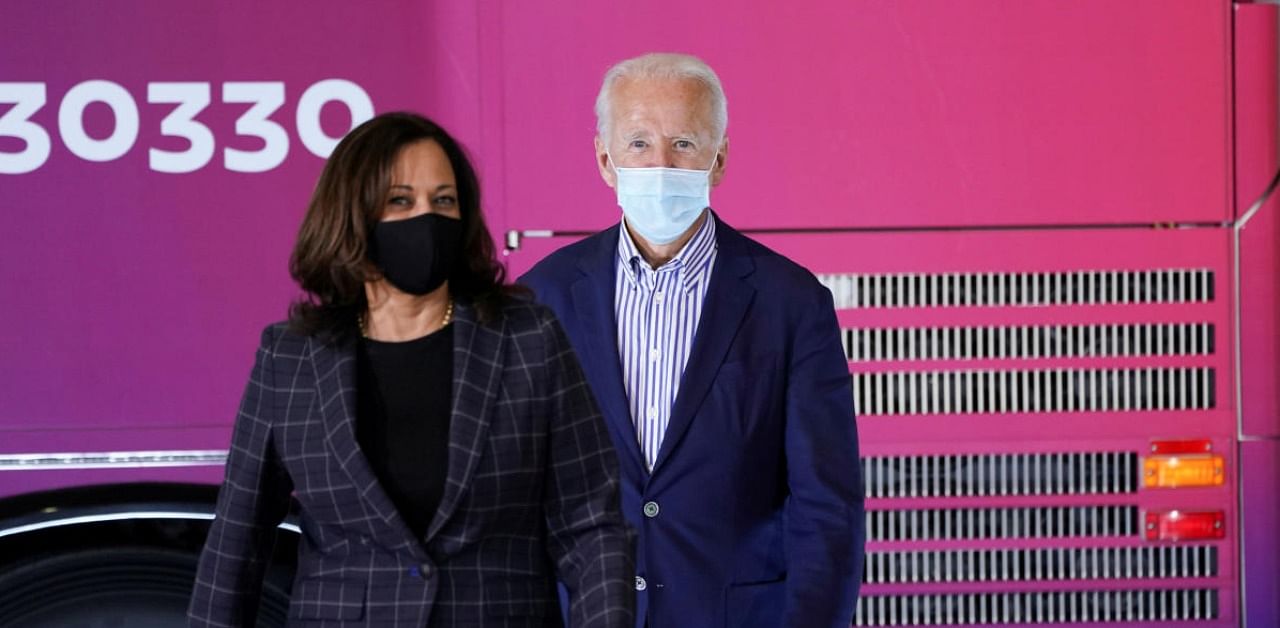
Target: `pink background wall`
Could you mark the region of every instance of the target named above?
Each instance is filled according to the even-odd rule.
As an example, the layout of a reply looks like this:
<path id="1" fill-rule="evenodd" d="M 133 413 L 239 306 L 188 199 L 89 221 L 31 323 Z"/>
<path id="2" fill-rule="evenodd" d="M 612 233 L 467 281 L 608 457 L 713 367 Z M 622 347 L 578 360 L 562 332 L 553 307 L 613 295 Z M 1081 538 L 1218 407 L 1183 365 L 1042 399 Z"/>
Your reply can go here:
<path id="1" fill-rule="evenodd" d="M 606 3 L 573 0 L 551 13 L 540 3 L 511 2 L 481 15 L 481 45 L 494 48 L 498 62 L 483 69 L 501 76 L 503 152 L 502 198 L 515 228 L 579 229 L 600 227 L 615 219 L 610 195 L 596 174 L 589 142 L 595 123 L 591 107 L 603 70 L 621 58 L 653 50 L 687 51 L 701 56 L 717 70 L 726 86 L 729 106 L 730 167 L 713 201 L 729 221 L 743 227 L 796 227 L 1145 222 L 1222 220 L 1228 213 L 1228 4 L 1219 2 L 1108 1 L 930 2 L 805 2 L 752 12 L 713 2 Z"/>
<path id="2" fill-rule="evenodd" d="M 257 328 L 279 318 L 293 293 L 285 268 L 289 247 L 321 161 L 301 145 L 293 118 L 300 92 L 321 79 L 343 78 L 361 85 L 379 112 L 409 107 L 441 119 L 478 155 L 494 229 L 594 229 L 616 221 L 617 211 L 591 160 L 592 102 L 602 70 L 619 58 L 652 49 L 693 51 L 717 68 L 729 90 L 731 147 L 729 176 L 712 199 L 729 222 L 742 228 L 1217 221 L 1229 216 L 1226 55 L 1227 5 L 1220 3 L 1090 2 L 970 2 L 955 4 L 821 2 L 775 12 L 726 11 L 713 3 L 682 4 L 677 28 L 663 6 L 570 2 L 551 12 L 535 3 L 385 3 L 376 11 L 340 2 L 310 4 L 301 20 L 298 8 L 271 5 L 232 11 L 143 2 L 69 5 L 58 11 L 34 0 L 7 4 L 0 80 L 45 83 L 50 101 L 31 118 L 53 135 L 53 154 L 35 173 L 1 178 L 10 244 L 0 251 L 0 284 L 11 299 L 0 315 L 0 417 L 7 423 L 81 428 L 97 424 L 222 424 L 239 390 Z M 140 131 L 133 149 L 117 160 L 94 164 L 69 153 L 57 135 L 57 106 L 71 86 L 89 79 L 108 79 L 126 88 L 140 110 Z M 233 123 L 248 105 L 220 102 L 224 81 L 283 81 L 287 101 L 272 117 L 290 132 L 289 157 L 270 173 L 233 173 L 220 165 L 223 146 L 252 150 L 255 140 L 234 136 Z M 147 147 L 181 150 L 184 142 L 158 135 L 171 105 L 146 104 L 147 82 L 206 81 L 214 100 L 197 118 L 212 130 L 218 150 L 212 162 L 193 174 L 164 174 L 147 169 Z M 84 116 L 90 135 L 110 133 L 112 119 L 104 105 L 91 105 Z M 334 103 L 321 111 L 325 130 L 335 136 L 350 124 L 345 108 Z M 21 141 L 0 137 L 0 150 L 21 151 Z M 532 261 L 516 255 L 516 271 Z"/>
<path id="3" fill-rule="evenodd" d="M 0 176 L 6 245 L 0 249 L 0 289 L 5 295 L 0 324 L 0 426 L 75 429 L 101 426 L 228 425 L 262 325 L 281 318 L 294 292 L 285 268 L 291 243 L 322 161 L 301 144 L 294 115 L 302 92 L 321 79 L 342 78 L 356 82 L 369 95 L 378 111 L 430 108 L 435 66 L 414 62 L 418 24 L 428 21 L 420 2 L 387 3 L 385 14 L 343 2 L 310 3 L 302 20 L 299 5 L 249 3 L 234 11 L 211 5 L 180 7 L 164 2 L 50 4 L 32 1 L 5 4 L 0 42 L 0 81 L 45 83 L 50 101 L 31 118 L 54 136 L 48 162 L 30 174 Z M 90 79 L 112 80 L 127 89 L 140 111 L 140 132 L 132 150 L 114 161 L 94 163 L 70 154 L 58 134 L 58 106 L 71 86 Z M 148 82 L 191 81 L 211 84 L 212 102 L 197 118 L 212 130 L 217 148 L 212 162 L 189 175 L 155 172 L 148 168 L 148 147 L 183 150 L 184 141 L 160 137 L 160 123 L 173 106 L 146 104 Z M 223 146 L 253 151 L 261 141 L 235 136 L 234 123 L 250 106 L 221 102 L 222 84 L 228 81 L 279 81 L 285 84 L 286 102 L 271 118 L 289 131 L 289 154 L 281 165 L 265 173 L 237 173 L 222 167 Z M 340 103 L 324 107 L 320 117 L 328 135 L 339 136 L 350 127 L 350 115 Z M 88 107 L 84 124 L 91 135 L 105 136 L 113 129 L 110 111 L 102 104 Z M 0 150 L 22 150 L 22 143 L 4 137 Z"/>
<path id="4" fill-rule="evenodd" d="M 155 1 L 55 3 L 19 0 L 0 8 L 0 83 L 44 83 L 49 101 L 31 118 L 53 137 L 50 158 L 28 175 L 0 175 L 0 223 L 8 236 L 0 258 L 0 453 L 102 450 L 223 448 L 261 326 L 281 318 L 296 292 L 286 273 L 287 255 L 322 159 L 303 146 L 294 114 L 304 90 L 325 78 L 352 81 L 368 95 L 376 112 L 417 109 L 450 128 L 477 157 L 494 235 L 510 230 L 591 231 L 617 221 L 618 211 L 592 160 L 593 97 L 609 64 L 649 50 L 676 50 L 700 55 L 718 71 L 729 95 L 729 173 L 712 202 L 729 224 L 750 229 L 828 229 L 826 234 L 771 234 L 761 239 L 820 273 L 1049 271 L 1124 268 L 1209 268 L 1218 280 L 1215 302 L 1167 307 L 1138 306 L 840 311 L 845 326 L 1060 324 L 1160 321 L 1217 323 L 1216 355 L 1151 361 L 1057 360 L 1033 366 L 1202 365 L 1217 369 L 1217 405 L 1213 410 L 1140 414 L 911 416 L 863 418 L 864 454 L 884 456 L 927 453 L 1144 449 L 1151 437 L 1210 438 L 1229 460 L 1228 486 L 1187 493 L 1151 492 L 1108 500 L 1155 508 L 1194 504 L 1226 510 L 1234 527 L 1237 455 L 1275 467 L 1275 447 L 1236 452 L 1228 222 L 1275 169 L 1275 10 L 1246 6 L 1249 23 L 1226 1 L 999 0 L 864 2 L 820 0 L 753 11 L 733 2 L 378 2 L 241 3 L 190 7 Z M 140 132 L 131 150 L 115 160 L 91 163 L 71 153 L 58 132 L 58 107 L 71 87 L 96 78 L 122 85 L 140 110 Z M 148 167 L 148 147 L 181 151 L 186 145 L 159 132 L 172 106 L 146 103 L 148 82 L 209 83 L 213 102 L 196 118 L 213 132 L 213 161 L 191 174 L 165 174 Z M 287 158 L 267 173 L 234 173 L 223 167 L 222 148 L 256 149 L 256 141 L 236 135 L 235 123 L 249 105 L 222 102 L 227 81 L 283 81 L 286 101 L 272 117 L 290 136 Z M 1275 340 L 1275 207 L 1251 226 L 1245 254 L 1262 272 L 1247 276 L 1246 329 L 1252 338 Z M 1275 436 L 1275 343 L 1259 340 L 1244 355 L 1247 423 L 1260 438 Z M 0 474 L 0 495 L 93 481 L 215 479 L 216 469 Z M 1221 546 L 1223 574 L 1210 581 L 1139 585 L 1219 587 L 1220 626 L 1240 619 L 1235 532 Z M 516 273 L 571 237 L 527 240 L 506 258 Z M 324 132 L 337 137 L 353 122 L 343 106 L 330 103 L 319 112 Z M 1254 592 L 1275 589 L 1273 557 L 1248 563 Z M 100 103 L 85 110 L 85 127 L 94 138 L 111 133 L 111 115 Z M 862 228 L 1007 227 L 1054 227 L 1001 231 L 855 232 Z M 1072 497 L 1005 501 L 1018 506 L 1099 501 Z M 871 502 L 871 508 L 954 506 L 955 502 L 897 502 Z M 1252 500 L 1275 494 L 1273 478 L 1244 487 Z M 1275 617 L 1275 601 L 1255 595 L 1258 617 Z M 1233 75 L 1232 43 L 1246 63 L 1247 77 Z M 0 136 L 0 153 L 25 150 L 21 141 Z M 902 363 L 851 367 L 861 372 L 910 368 Z M 1177 222 L 1195 229 L 1151 230 L 1149 224 Z M 872 596 L 919 589 L 870 587 Z M 1280 518 L 1263 507 L 1260 521 Z"/>

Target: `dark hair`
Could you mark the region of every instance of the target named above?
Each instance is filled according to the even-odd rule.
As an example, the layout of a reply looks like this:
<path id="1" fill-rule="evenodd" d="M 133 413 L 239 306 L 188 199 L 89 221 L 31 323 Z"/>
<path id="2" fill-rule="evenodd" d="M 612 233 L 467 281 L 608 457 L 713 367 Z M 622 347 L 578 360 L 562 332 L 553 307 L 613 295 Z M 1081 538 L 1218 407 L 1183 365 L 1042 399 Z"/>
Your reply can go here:
<path id="1" fill-rule="evenodd" d="M 475 171 L 461 146 L 439 125 L 415 113 L 397 112 L 381 114 L 356 127 L 340 141 L 324 166 L 299 231 L 289 264 L 290 275 L 307 294 L 290 306 L 289 319 L 292 328 L 302 334 L 341 337 L 355 330 L 357 318 L 367 307 L 364 283 L 381 277 L 377 267 L 368 259 L 368 237 L 384 213 L 393 165 L 403 147 L 422 140 L 432 140 L 442 148 L 451 163 L 456 180 L 463 231 L 460 259 L 449 277 L 449 290 L 456 298 L 473 304 L 482 323 L 499 317 L 502 307 L 510 297 L 523 291 L 505 284 L 505 270 L 496 258 L 494 243 L 481 211 L 479 183 Z"/>

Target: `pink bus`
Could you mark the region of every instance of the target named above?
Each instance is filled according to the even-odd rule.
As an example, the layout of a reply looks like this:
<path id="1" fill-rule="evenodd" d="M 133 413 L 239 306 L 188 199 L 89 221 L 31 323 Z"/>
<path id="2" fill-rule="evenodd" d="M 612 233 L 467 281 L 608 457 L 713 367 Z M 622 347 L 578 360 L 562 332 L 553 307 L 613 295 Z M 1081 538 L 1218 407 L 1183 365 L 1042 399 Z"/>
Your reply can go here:
<path id="1" fill-rule="evenodd" d="M 1278 168 L 1278 13 L 1275 5 L 1228 1 L 1107 0 L 817 1 L 766 6 L 733 2 L 532 2 L 234 3 L 180 8 L 145 1 L 55 3 L 18 0 L 0 12 L 0 193 L 5 239 L 0 266 L 0 626 L 171 625 L 180 620 L 222 472 L 234 413 L 261 326 L 281 318 L 296 293 L 286 274 L 287 255 L 322 160 L 347 129 L 377 112 L 411 108 L 439 121 L 465 141 L 480 165 L 487 211 L 514 277 L 553 249 L 618 220 L 618 209 L 592 164 L 593 101 L 602 73 L 614 60 L 657 49 L 694 53 L 718 70 L 727 90 L 733 151 L 713 204 L 729 223 L 812 269 L 835 296 L 858 409 L 867 504 L 868 556 L 856 626 L 1050 624 L 1214 627 L 1280 625 L 1280 498 L 1280 329 L 1280 226 L 1272 186 Z M 282 524 L 260 624 L 283 624 L 298 527 Z"/>

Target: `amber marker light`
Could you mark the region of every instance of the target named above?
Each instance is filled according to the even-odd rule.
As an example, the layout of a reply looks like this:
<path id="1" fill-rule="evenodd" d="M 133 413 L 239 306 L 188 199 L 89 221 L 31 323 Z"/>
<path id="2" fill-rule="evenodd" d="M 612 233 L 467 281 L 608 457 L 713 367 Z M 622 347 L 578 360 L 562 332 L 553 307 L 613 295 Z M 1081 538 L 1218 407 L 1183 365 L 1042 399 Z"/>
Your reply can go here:
<path id="1" fill-rule="evenodd" d="M 1151 444 L 1151 455 L 1147 456 L 1143 463 L 1143 485 L 1147 488 L 1180 488 L 1218 486 L 1225 482 L 1225 462 L 1223 456 L 1211 453 L 1211 444 L 1208 439 L 1189 441 L 1156 441 Z"/>

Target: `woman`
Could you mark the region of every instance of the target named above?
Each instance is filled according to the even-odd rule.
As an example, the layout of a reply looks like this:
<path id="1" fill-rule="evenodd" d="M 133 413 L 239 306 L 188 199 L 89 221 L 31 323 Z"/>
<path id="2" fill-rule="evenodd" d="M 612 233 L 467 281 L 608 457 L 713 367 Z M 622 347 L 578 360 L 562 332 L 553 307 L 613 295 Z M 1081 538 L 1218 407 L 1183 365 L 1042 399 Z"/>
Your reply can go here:
<path id="1" fill-rule="evenodd" d="M 302 535 L 290 609 L 290 626 L 557 626 L 561 624 L 555 581 L 561 579 L 571 593 L 569 615 L 574 626 L 633 626 L 632 549 L 619 507 L 616 458 L 567 340 L 549 310 L 512 294 L 481 213 L 477 177 L 459 145 L 440 126 L 412 113 L 380 115 L 353 130 L 336 148 L 320 177 L 291 258 L 290 272 L 308 296 L 291 308 L 289 321 L 266 328 L 234 430 L 226 477 L 200 564 L 189 612 L 191 626 L 251 626 L 274 531 L 294 494 L 300 507 Z"/>

